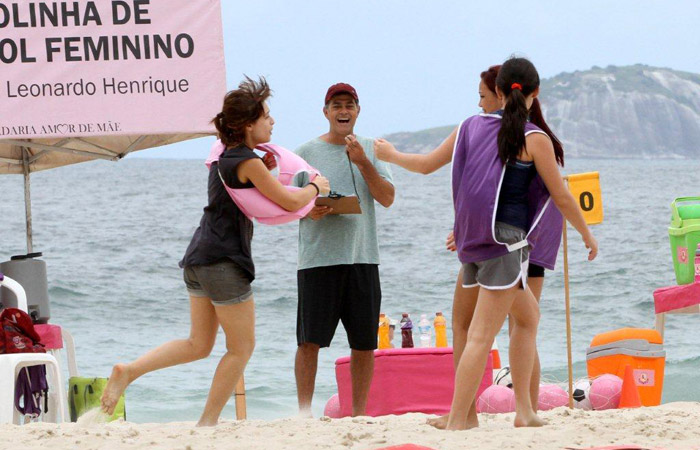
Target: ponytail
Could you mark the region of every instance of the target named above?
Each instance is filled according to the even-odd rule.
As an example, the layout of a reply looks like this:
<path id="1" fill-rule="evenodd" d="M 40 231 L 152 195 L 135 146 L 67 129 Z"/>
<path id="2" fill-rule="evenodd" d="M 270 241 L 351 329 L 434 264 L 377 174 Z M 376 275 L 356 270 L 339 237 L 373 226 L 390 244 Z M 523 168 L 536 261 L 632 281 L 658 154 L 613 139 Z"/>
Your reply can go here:
<path id="1" fill-rule="evenodd" d="M 506 103 L 503 114 L 501 127 L 497 138 L 499 158 L 504 165 L 516 159 L 522 150 L 526 147 L 525 128 L 528 118 L 528 111 L 525 99 L 538 88 L 540 83 L 539 76 L 533 64 L 528 59 L 512 57 L 501 66 L 495 83 L 506 98 Z"/>
<path id="2" fill-rule="evenodd" d="M 528 118 L 528 111 L 526 106 L 525 97 L 520 89 L 512 89 L 508 97 L 504 110 L 502 118 L 502 124 L 498 136 L 498 151 L 501 161 L 504 165 L 509 162 L 516 160 L 521 150 L 526 145 L 525 134 L 525 128 Z"/>

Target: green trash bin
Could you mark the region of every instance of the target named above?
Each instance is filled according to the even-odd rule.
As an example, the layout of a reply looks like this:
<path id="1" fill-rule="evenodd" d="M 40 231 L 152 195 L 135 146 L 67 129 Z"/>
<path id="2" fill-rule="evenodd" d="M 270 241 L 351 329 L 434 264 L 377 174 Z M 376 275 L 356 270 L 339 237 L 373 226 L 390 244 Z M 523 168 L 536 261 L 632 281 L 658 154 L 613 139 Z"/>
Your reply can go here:
<path id="1" fill-rule="evenodd" d="M 695 274 L 694 263 L 696 252 L 699 248 L 700 242 L 700 197 L 682 197 L 674 200 L 671 205 L 672 211 L 672 221 L 669 230 L 669 235 L 672 255 L 677 283 L 680 285 L 693 283 Z"/>

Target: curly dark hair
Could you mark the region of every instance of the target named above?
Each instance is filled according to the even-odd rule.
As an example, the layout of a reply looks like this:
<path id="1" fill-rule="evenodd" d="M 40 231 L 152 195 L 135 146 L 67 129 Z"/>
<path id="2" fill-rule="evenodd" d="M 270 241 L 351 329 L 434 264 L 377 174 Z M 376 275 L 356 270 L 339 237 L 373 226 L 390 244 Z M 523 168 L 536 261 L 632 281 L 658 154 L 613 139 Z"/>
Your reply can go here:
<path id="1" fill-rule="evenodd" d="M 236 90 L 229 91 L 224 98 L 222 110 L 211 122 L 215 125 L 220 140 L 228 147 L 236 146 L 242 144 L 245 138 L 245 127 L 259 119 L 264 113 L 264 103 L 271 95 L 271 91 L 264 77 L 260 77 L 257 82 L 246 76 L 245 80 L 241 82 Z"/>

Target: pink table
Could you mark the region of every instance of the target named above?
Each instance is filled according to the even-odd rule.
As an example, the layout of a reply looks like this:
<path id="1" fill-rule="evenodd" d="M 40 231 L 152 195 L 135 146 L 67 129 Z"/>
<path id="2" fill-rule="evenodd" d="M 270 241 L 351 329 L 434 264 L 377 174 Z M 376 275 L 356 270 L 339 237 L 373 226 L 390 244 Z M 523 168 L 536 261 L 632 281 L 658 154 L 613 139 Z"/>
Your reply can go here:
<path id="1" fill-rule="evenodd" d="M 454 386 L 454 372 L 452 348 L 415 348 L 405 349 L 400 348 L 375 351 L 375 368 L 367 408 L 367 415 L 374 416 L 419 412 L 429 414 L 447 414 L 450 408 Z M 336 371 L 341 417 L 350 416 L 352 412 L 352 399 L 350 369 L 350 357 L 343 357 L 336 360 Z M 492 359 L 490 353 L 487 365 L 477 396 L 492 384 Z"/>
<path id="2" fill-rule="evenodd" d="M 700 283 L 692 283 L 692 284 L 673 286 L 661 288 L 654 291 L 654 298 L 656 318 L 656 330 L 664 337 L 665 317 L 666 314 L 691 314 L 700 313 Z"/>

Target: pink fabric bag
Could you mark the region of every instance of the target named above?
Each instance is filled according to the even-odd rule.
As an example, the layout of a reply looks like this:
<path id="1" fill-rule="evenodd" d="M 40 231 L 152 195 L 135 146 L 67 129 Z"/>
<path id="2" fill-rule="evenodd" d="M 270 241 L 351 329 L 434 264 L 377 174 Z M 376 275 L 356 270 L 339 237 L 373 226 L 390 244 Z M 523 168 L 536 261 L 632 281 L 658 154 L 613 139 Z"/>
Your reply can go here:
<path id="1" fill-rule="evenodd" d="M 398 348 L 375 351 L 374 373 L 370 389 L 366 412 L 370 416 L 397 415 L 414 412 L 440 415 L 449 413 L 454 389 L 454 369 L 452 348 Z M 336 378 L 338 389 L 341 417 L 351 416 L 352 411 L 352 391 L 350 369 L 350 357 L 341 357 L 336 362 Z M 492 383 L 492 357 L 490 353 L 480 386 L 476 398 Z"/>
<path id="2" fill-rule="evenodd" d="M 266 197 L 255 188 L 235 189 L 231 188 L 224 184 L 227 192 L 242 212 L 251 220 L 255 219 L 260 223 L 271 225 L 287 223 L 305 217 L 314 206 L 316 196 L 307 205 L 296 211 L 288 211 Z M 275 156 L 279 173 L 277 178 L 288 191 L 297 191 L 301 188 L 290 185 L 296 175 L 301 172 L 308 172 L 311 181 L 320 173 L 300 157 L 292 152 L 280 146 L 270 143 L 259 145 L 256 149 L 269 153 Z M 205 163 L 208 169 L 212 163 L 217 161 L 226 148 L 218 139 L 212 147 L 210 154 Z"/>

